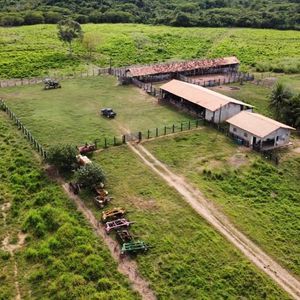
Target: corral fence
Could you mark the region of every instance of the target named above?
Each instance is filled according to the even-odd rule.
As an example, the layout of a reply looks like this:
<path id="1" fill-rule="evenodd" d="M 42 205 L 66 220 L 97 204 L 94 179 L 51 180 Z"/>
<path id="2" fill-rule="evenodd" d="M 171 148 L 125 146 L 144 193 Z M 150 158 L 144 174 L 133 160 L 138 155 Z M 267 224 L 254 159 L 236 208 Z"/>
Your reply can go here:
<path id="1" fill-rule="evenodd" d="M 35 150 L 44 158 L 48 157 L 47 156 L 47 153 L 44 148 L 37 140 L 28 129 L 27 129 L 16 115 L 7 105 L 3 100 L 4 99 L 0 99 L 0 109 L 7 113 L 8 116 L 14 121 L 18 128 L 32 145 Z"/>
<path id="2" fill-rule="evenodd" d="M 254 79 L 254 75 L 248 73 L 238 72 L 233 72 L 235 73 L 230 73 L 223 77 L 223 78 L 208 80 L 202 80 L 202 81 L 192 78 L 179 74 L 178 75 L 178 79 L 185 82 L 205 87 L 209 87 L 218 86 L 226 84 L 237 83 L 237 82 L 242 83 L 246 81 L 253 81 Z"/>
<path id="3" fill-rule="evenodd" d="M 109 68 L 94 68 L 90 70 L 85 72 L 75 72 L 66 74 L 58 73 L 55 72 L 51 74 L 47 74 L 43 76 L 30 78 L 26 78 L 6 79 L 0 80 L 0 88 L 19 86 L 28 85 L 33 85 L 43 83 L 44 78 L 52 78 L 56 80 L 74 79 L 79 78 L 83 78 L 99 76 L 103 74 L 111 74 L 111 69 Z"/>
<path id="4" fill-rule="evenodd" d="M 131 80 L 133 84 L 134 84 L 145 91 L 146 92 L 151 95 L 155 97 L 158 97 L 160 94 L 160 90 L 154 87 L 153 87 L 152 83 L 145 83 L 135 78 L 132 78 Z"/>

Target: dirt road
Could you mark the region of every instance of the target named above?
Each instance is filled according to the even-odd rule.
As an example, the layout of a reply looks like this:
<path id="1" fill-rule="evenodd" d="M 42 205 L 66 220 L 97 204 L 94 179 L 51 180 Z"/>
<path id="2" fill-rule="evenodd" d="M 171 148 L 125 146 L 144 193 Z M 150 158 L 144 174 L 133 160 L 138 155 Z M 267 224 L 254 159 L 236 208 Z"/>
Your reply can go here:
<path id="1" fill-rule="evenodd" d="M 139 273 L 137 265 L 135 261 L 127 257 L 121 259 L 120 252 L 120 248 L 118 243 L 108 235 L 106 233 L 103 226 L 99 226 L 99 223 L 90 209 L 85 206 L 84 202 L 80 198 L 69 191 L 68 184 L 63 183 L 63 188 L 65 192 L 68 196 L 75 204 L 77 208 L 85 217 L 93 228 L 95 233 L 104 241 L 110 251 L 112 256 L 118 264 L 118 271 L 126 276 L 129 280 L 134 290 L 137 291 L 144 300 L 155 300 L 156 298 L 155 293 L 149 288 L 149 283 L 142 278 Z"/>
<path id="2" fill-rule="evenodd" d="M 131 150 L 139 156 L 145 164 L 166 181 L 169 185 L 178 191 L 183 197 L 186 202 L 200 215 L 206 220 L 219 232 L 246 256 L 251 261 L 259 268 L 268 275 L 284 289 L 288 293 L 295 299 L 300 299 L 300 282 L 292 275 L 269 256 L 261 249 L 242 233 L 234 227 L 225 215 L 221 212 L 210 202 L 206 199 L 200 191 L 196 189 L 187 182 L 185 178 L 177 175 L 168 169 L 164 164 L 159 161 L 146 149 L 140 144 L 128 144 Z"/>

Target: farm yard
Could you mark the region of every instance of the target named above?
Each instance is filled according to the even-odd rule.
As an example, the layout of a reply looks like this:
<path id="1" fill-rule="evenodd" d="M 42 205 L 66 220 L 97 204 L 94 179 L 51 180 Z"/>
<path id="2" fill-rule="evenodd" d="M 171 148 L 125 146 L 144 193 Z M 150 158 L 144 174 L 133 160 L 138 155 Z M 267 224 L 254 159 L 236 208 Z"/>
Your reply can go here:
<path id="1" fill-rule="evenodd" d="M 0 97 L 48 152 L 45 156 L 18 123 L 14 126 L 7 116 L 15 120 L 5 105 L 0 103 L 7 114 L 0 112 L 0 226 L 0 299 L 16 298 L 37 299 L 44 297 L 52 299 L 175 299 L 296 299 L 300 291 L 299 187 L 300 175 L 300 138 L 292 128 L 271 120 L 269 124 L 285 129 L 284 134 L 273 138 L 274 149 L 280 137 L 288 148 L 276 150 L 276 161 L 268 161 L 265 152 L 259 153 L 241 145 L 241 140 L 230 134 L 229 126 L 221 122 L 243 113 L 251 114 L 252 104 L 256 112 L 275 119 L 276 111 L 270 108 L 270 96 L 275 82 L 281 82 L 290 86 L 295 93 L 300 91 L 298 32 L 229 28 L 178 28 L 170 30 L 165 26 L 88 24 L 83 26 L 84 32 L 96 38 L 99 45 L 87 59 L 87 52 L 80 43 L 74 45 L 74 56 L 69 58 L 60 42 L 54 39 L 55 26 L 45 25 L 0 29 L 3 59 L 0 63 L 0 77 L 16 77 L 72 73 L 107 65 L 108 61 L 114 66 L 191 58 L 231 56 L 224 58 L 134 68 L 130 67 L 118 78 L 108 75 L 60 80 L 62 88 L 47 90 L 40 84 L 0 88 Z M 143 254 L 128 255 L 123 252 L 124 243 L 119 241 L 116 233 L 110 234 L 103 219 L 104 209 L 127 210 L 121 215 L 131 223 L 130 232 L 136 240 L 143 240 L 151 248 Z M 236 99 L 230 99 L 201 87 L 184 82 L 187 75 L 201 81 L 221 70 L 220 80 L 237 69 L 239 58 L 241 62 L 241 71 L 255 72 L 255 81 L 242 81 L 213 87 L 209 89 Z M 68 170 L 61 169 L 50 158 L 57 143 L 72 154 Z M 158 90 L 165 82 L 155 82 L 154 78 L 176 77 L 154 97 L 130 83 L 154 86 Z M 99 151 L 86 154 L 74 146 L 98 142 Z M 115 118 L 109 119 L 101 115 L 101 108 L 112 108 L 117 114 Z M 22 132 L 45 159 L 40 158 L 22 137 Z M 97 183 L 95 177 L 86 173 L 89 168 L 99 168 Z M 179 66 L 190 67 L 197 64 L 199 69 L 174 70 Z M 143 70 L 160 70 L 161 74 L 138 73 Z M 107 202 L 99 202 L 100 195 L 109 195 Z M 127 145 L 121 137 L 128 133 Z M 275 50 L 270 42 L 279 44 Z M 96 181 L 88 187 L 87 180 Z M 105 147 L 114 143 L 119 147 Z M 92 151 L 98 148 L 91 144 Z"/>

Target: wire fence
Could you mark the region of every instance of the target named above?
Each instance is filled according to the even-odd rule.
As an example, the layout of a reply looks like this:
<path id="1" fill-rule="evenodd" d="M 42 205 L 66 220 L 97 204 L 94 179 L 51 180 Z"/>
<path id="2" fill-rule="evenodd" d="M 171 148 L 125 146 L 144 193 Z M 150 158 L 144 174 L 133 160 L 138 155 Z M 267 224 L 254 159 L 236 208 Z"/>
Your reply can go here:
<path id="1" fill-rule="evenodd" d="M 44 158 L 48 157 L 47 156 L 47 153 L 43 146 L 42 146 L 32 134 L 23 124 L 13 111 L 9 108 L 3 100 L 4 99 L 0 99 L 0 109 L 7 113 L 8 116 L 14 121 L 18 128 L 32 145 L 35 150 Z"/>
<path id="2" fill-rule="evenodd" d="M 50 74 L 45 75 L 45 76 L 29 78 L 18 78 L 14 79 L 0 80 L 0 88 L 13 87 L 17 86 L 32 85 L 43 83 L 44 79 L 50 77 L 56 80 L 74 79 L 79 78 L 83 78 L 99 76 L 103 74 L 110 74 L 111 70 L 110 68 L 94 68 L 90 70 L 85 72 L 75 72 L 67 74 L 63 74 L 58 72 L 55 72 L 50 75 Z"/>

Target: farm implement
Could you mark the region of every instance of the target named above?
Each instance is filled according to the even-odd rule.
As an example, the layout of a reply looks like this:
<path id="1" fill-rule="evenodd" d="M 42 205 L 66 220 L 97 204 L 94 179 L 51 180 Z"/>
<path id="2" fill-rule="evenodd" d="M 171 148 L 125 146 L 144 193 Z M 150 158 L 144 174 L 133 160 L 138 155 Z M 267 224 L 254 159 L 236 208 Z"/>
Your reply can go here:
<path id="1" fill-rule="evenodd" d="M 101 217 L 103 223 L 116 219 L 121 218 L 125 215 L 126 211 L 125 209 L 118 207 L 120 208 L 115 208 L 108 210 L 102 212 L 102 219 Z"/>
<path id="2" fill-rule="evenodd" d="M 117 239 L 122 246 L 125 243 L 127 243 L 133 240 L 133 237 L 128 230 L 129 229 L 119 229 L 121 230 L 117 230 L 116 235 Z"/>
<path id="3" fill-rule="evenodd" d="M 86 145 L 77 147 L 79 152 L 81 153 L 79 154 L 84 154 L 92 152 L 96 150 L 96 145 L 94 144 L 84 144 Z"/>
<path id="4" fill-rule="evenodd" d="M 97 188 L 95 188 L 96 196 L 94 199 L 95 204 L 100 208 L 104 208 L 111 200 L 112 198 L 108 195 L 108 191 L 102 188 L 101 189 Z"/>
<path id="5" fill-rule="evenodd" d="M 128 220 L 124 219 L 118 219 L 113 221 L 107 222 L 106 222 L 105 226 L 105 230 L 107 234 L 109 234 L 111 230 L 116 230 L 124 227 L 128 227 L 135 222 L 129 222 Z"/>
<path id="6" fill-rule="evenodd" d="M 146 252 L 150 248 L 145 242 L 141 241 L 129 241 L 131 242 L 124 243 L 122 246 L 121 251 L 121 255 L 130 254 L 134 254 L 142 252 Z"/>

